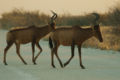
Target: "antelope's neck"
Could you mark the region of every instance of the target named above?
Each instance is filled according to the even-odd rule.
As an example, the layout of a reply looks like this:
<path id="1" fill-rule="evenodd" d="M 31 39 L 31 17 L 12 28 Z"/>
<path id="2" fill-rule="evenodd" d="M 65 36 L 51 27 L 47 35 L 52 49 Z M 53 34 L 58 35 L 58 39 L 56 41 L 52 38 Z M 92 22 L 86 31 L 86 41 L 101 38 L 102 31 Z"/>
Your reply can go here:
<path id="1" fill-rule="evenodd" d="M 94 36 L 93 29 L 91 28 L 87 28 L 89 29 L 86 29 L 84 33 L 85 35 L 85 40 L 89 40 L 88 39 Z"/>
<path id="2" fill-rule="evenodd" d="M 46 25 L 46 26 L 39 28 L 38 32 L 38 36 L 44 37 L 45 36 L 52 31 L 49 25 Z"/>

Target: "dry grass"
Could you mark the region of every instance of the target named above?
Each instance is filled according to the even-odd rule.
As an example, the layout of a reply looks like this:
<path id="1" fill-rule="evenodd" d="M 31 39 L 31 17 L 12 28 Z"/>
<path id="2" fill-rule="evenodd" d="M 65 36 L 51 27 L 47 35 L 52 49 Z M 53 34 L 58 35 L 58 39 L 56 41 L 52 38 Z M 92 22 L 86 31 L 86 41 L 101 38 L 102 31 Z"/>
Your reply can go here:
<path id="1" fill-rule="evenodd" d="M 91 38 L 83 43 L 83 47 L 90 47 L 103 49 L 110 50 L 120 51 L 120 39 L 119 34 L 120 32 L 117 33 L 113 32 L 117 29 L 114 27 L 106 26 L 102 26 L 101 28 L 101 32 L 103 37 L 103 41 L 104 39 L 103 43 L 100 43 L 97 39 L 93 37 L 94 38 Z M 49 34 L 44 38 L 44 40 L 48 40 Z"/>
<path id="2" fill-rule="evenodd" d="M 101 27 L 101 31 L 102 35 L 104 41 L 101 43 L 96 39 L 94 37 L 86 41 L 85 42 L 83 45 L 85 47 L 91 47 L 103 49 L 110 50 L 114 50 L 119 51 L 120 49 L 120 39 L 119 34 L 120 33 L 116 34 L 112 31 L 116 31 L 114 30 L 117 28 L 113 27 L 108 26 L 110 27 L 107 26 L 103 26 L 105 27 Z"/>

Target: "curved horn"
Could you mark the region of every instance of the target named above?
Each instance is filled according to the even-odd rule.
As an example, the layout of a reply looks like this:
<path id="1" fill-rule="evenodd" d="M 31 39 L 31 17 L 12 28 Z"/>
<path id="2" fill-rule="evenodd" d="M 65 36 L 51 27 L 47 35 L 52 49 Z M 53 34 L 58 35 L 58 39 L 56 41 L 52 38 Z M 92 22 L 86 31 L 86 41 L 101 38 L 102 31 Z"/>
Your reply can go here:
<path id="1" fill-rule="evenodd" d="M 93 15 L 97 18 L 95 18 L 93 23 L 96 24 L 100 17 L 101 16 L 97 13 L 92 13 L 92 15 Z"/>
<path id="2" fill-rule="evenodd" d="M 53 14 L 53 15 L 51 18 L 52 23 L 54 19 L 55 20 L 57 18 L 57 14 L 51 10 L 51 11 Z"/>

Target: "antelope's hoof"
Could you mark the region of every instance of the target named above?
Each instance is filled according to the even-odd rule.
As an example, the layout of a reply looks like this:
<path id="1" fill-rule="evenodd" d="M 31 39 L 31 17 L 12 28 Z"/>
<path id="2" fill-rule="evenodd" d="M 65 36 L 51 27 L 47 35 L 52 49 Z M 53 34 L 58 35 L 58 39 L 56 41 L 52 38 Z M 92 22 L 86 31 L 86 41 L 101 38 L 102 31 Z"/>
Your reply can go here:
<path id="1" fill-rule="evenodd" d="M 5 63 L 3 64 L 7 66 L 9 64 Z"/>
<path id="2" fill-rule="evenodd" d="M 66 67 L 66 64 L 64 64 L 64 67 Z"/>
<path id="3" fill-rule="evenodd" d="M 55 65 L 52 65 L 53 68 L 56 68 Z"/>
<path id="4" fill-rule="evenodd" d="M 27 65 L 26 61 L 24 64 Z"/>
<path id="5" fill-rule="evenodd" d="M 68 63 L 64 63 L 64 67 L 66 67 Z"/>
<path id="6" fill-rule="evenodd" d="M 82 65 L 81 68 L 84 69 L 86 68 Z"/>
<path id="7" fill-rule="evenodd" d="M 61 68 L 64 68 L 63 64 L 62 66 L 61 64 Z"/>
<path id="8" fill-rule="evenodd" d="M 34 65 L 37 65 L 36 61 L 35 63 L 34 61 Z"/>

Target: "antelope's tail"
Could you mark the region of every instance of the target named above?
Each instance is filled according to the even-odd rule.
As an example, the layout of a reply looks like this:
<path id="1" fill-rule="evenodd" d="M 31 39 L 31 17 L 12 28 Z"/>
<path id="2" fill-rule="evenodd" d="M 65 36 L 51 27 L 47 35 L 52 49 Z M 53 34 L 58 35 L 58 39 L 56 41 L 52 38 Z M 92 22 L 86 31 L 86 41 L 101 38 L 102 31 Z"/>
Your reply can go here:
<path id="1" fill-rule="evenodd" d="M 49 46 L 51 50 L 53 47 L 52 39 L 49 37 Z"/>

